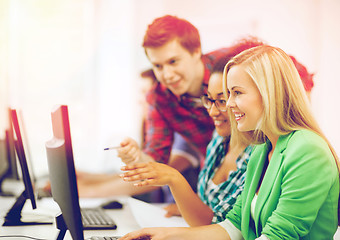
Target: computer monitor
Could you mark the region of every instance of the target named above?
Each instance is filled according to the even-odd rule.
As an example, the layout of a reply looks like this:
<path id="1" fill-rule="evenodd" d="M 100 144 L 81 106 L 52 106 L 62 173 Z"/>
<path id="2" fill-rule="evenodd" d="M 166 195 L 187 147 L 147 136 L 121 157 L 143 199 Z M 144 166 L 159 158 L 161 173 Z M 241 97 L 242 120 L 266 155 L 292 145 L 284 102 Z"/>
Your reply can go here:
<path id="1" fill-rule="evenodd" d="M 3 183 L 6 179 L 19 180 L 19 176 L 17 170 L 17 159 L 15 153 L 13 136 L 10 136 L 10 132 L 7 128 L 5 131 L 5 138 L 0 140 L 0 196 L 14 196 L 14 192 L 7 192 L 3 190 Z"/>
<path id="2" fill-rule="evenodd" d="M 13 129 L 11 125 L 12 124 L 11 115 L 11 110 L 9 107 L 8 112 L 8 121 L 9 125 L 5 130 L 5 138 L 0 140 L 0 196 L 13 196 L 13 193 L 9 192 L 4 192 L 2 189 L 2 184 L 5 179 L 19 180 L 18 168 L 17 163 L 17 159 L 15 151 L 15 143 L 13 133 Z"/>
<path id="3" fill-rule="evenodd" d="M 7 158 L 6 143 L 6 139 L 4 138 L 2 139 L 0 139 L 0 196 L 6 195 L 2 188 L 3 179 L 4 181 L 6 178 L 6 174 L 8 170 L 8 162 Z"/>
<path id="4" fill-rule="evenodd" d="M 17 161 L 18 159 L 15 152 L 15 146 L 14 133 L 12 125 L 12 109 L 8 107 L 8 114 L 9 126 L 7 130 L 6 131 L 6 135 L 5 137 L 6 141 L 6 145 L 7 155 L 8 165 L 7 178 L 12 179 L 19 180 L 19 175 Z"/>
<path id="5" fill-rule="evenodd" d="M 28 165 L 22 137 L 18 119 L 17 111 L 15 109 L 11 109 L 11 128 L 14 129 L 13 134 L 15 149 L 16 154 L 19 160 L 22 176 L 21 175 L 25 187 L 22 193 L 17 197 L 16 201 L 8 212 L 6 216 L 4 221 L 3 226 L 15 226 L 28 225 L 47 224 L 51 224 L 51 222 L 27 222 L 21 221 L 21 213 L 27 199 L 30 199 L 31 204 L 33 209 L 36 209 L 36 203 L 34 191 L 31 177 Z"/>
<path id="6" fill-rule="evenodd" d="M 61 214 L 56 217 L 57 226 L 60 231 L 57 239 L 59 240 L 63 239 L 67 229 L 69 230 L 71 235 L 74 240 L 84 240 L 83 227 L 81 215 L 75 169 L 74 163 L 68 111 L 67 105 L 60 105 L 53 109 L 51 114 L 52 120 L 53 138 L 45 143 L 48 162 L 49 174 L 53 199 L 57 202 L 61 210 Z"/>

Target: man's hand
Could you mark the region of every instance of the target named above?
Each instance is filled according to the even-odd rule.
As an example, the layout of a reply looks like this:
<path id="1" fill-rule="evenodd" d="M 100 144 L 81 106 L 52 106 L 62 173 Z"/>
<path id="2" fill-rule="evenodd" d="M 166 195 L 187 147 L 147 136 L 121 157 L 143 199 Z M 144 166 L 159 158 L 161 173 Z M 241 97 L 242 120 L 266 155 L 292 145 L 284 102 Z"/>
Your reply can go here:
<path id="1" fill-rule="evenodd" d="M 124 139 L 120 144 L 121 147 L 117 149 L 118 155 L 121 159 L 126 165 L 136 163 L 140 161 L 142 151 L 141 150 L 136 141 L 131 138 L 128 137 Z"/>

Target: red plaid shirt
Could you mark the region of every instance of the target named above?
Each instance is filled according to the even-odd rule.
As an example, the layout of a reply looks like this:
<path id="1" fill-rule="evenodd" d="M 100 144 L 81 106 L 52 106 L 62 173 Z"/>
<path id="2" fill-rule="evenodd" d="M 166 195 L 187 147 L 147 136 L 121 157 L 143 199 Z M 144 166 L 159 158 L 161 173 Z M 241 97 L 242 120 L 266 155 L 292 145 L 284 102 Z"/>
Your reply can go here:
<path id="1" fill-rule="evenodd" d="M 169 89 L 157 82 L 152 88 L 147 95 L 147 100 L 150 105 L 146 122 L 146 132 L 144 150 L 145 153 L 151 156 L 157 161 L 167 163 L 169 158 L 173 141 L 174 132 L 178 132 L 190 143 L 197 147 L 200 152 L 205 156 L 206 152 L 206 147 L 210 140 L 214 129 L 214 125 L 212 120 L 205 108 L 204 108 L 197 97 L 195 100 L 185 94 L 181 96 L 180 101 Z M 217 60 L 228 53 L 228 48 L 223 48 L 201 56 L 205 67 L 204 77 L 202 87 L 204 93 L 206 93 L 211 70 Z"/>

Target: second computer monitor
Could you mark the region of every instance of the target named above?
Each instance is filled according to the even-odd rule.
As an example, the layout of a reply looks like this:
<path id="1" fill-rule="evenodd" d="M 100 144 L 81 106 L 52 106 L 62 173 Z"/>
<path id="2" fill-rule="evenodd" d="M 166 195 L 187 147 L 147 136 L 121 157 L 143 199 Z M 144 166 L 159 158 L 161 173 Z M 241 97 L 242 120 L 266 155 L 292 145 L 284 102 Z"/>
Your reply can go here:
<path id="1" fill-rule="evenodd" d="M 8 212 L 7 212 L 3 226 L 13 226 L 28 225 L 47 224 L 51 224 L 51 222 L 25 222 L 21 221 L 21 212 L 25 204 L 27 199 L 30 199 L 31 204 L 33 209 L 37 208 L 36 207 L 35 192 L 34 194 L 33 183 L 31 177 L 24 147 L 23 142 L 18 116 L 16 109 L 11 109 L 10 114 L 11 112 L 11 130 L 13 130 L 13 143 L 15 147 L 15 151 L 20 163 L 21 170 L 22 176 L 21 176 L 25 187 L 23 192 L 17 197 L 16 201 Z"/>
<path id="2" fill-rule="evenodd" d="M 46 147 L 50 180 L 51 182 L 51 189 L 53 198 L 58 204 L 61 210 L 62 214 L 57 217 L 57 227 L 61 230 L 57 239 L 62 239 L 67 229 L 69 230 L 71 235 L 74 240 L 84 240 L 82 219 L 81 218 L 81 212 L 79 204 L 79 200 L 73 154 L 69 121 L 68 108 L 64 105 L 60 105 L 53 110 L 51 114 L 52 119 L 53 137 L 52 139 L 46 142 Z"/>

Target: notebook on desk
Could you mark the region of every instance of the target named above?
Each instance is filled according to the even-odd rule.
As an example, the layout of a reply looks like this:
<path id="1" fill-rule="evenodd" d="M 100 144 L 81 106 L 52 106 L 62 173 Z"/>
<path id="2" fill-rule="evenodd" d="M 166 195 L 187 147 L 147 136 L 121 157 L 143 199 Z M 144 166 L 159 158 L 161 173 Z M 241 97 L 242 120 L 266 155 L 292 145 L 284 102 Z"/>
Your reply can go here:
<path id="1" fill-rule="evenodd" d="M 175 216 L 169 217 L 165 217 L 166 212 L 162 206 L 158 206 L 154 204 L 147 203 L 137 199 L 129 198 L 128 203 L 131 209 L 131 211 L 135 219 L 141 228 L 156 227 L 190 227 L 186 222 L 183 217 Z M 149 214 L 144 214 L 147 212 Z"/>
<path id="2" fill-rule="evenodd" d="M 51 185 L 52 196 L 55 202 L 59 205 L 61 212 L 56 218 L 57 228 L 60 230 L 57 239 L 62 240 L 67 230 L 69 230 L 71 235 L 74 240 L 84 240 L 84 234 L 83 230 L 88 229 L 82 221 L 82 212 L 88 211 L 84 209 L 81 211 L 79 204 L 79 199 L 73 155 L 69 121 L 68 108 L 64 105 L 56 107 L 52 112 L 52 118 L 53 138 L 45 143 L 46 148 L 48 163 L 49 174 Z M 105 239 L 118 239 L 118 237 L 113 237 L 109 238 L 105 237 Z M 99 224 L 97 228 L 103 229 L 103 225 Z M 113 227 L 110 228 L 116 228 L 116 224 L 112 223 Z M 91 209 L 93 214 L 97 210 Z M 93 239 L 101 239 L 101 237 L 97 237 Z"/>

